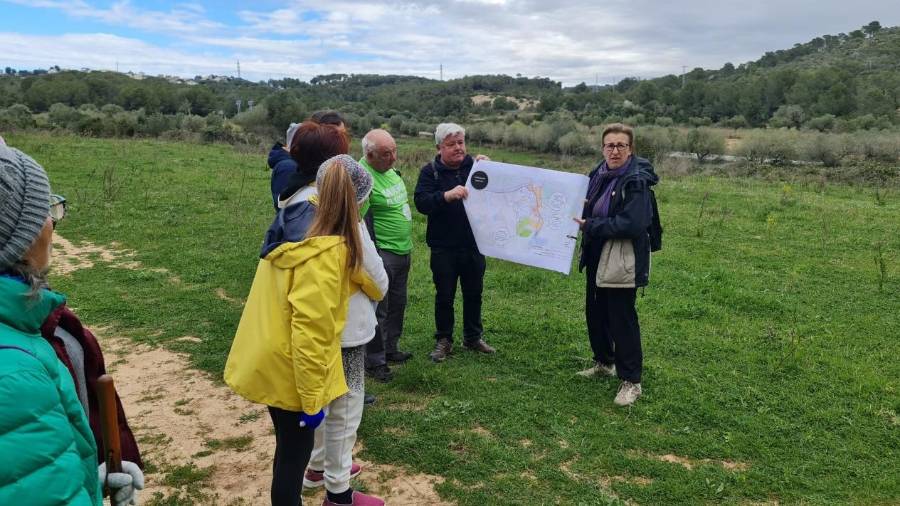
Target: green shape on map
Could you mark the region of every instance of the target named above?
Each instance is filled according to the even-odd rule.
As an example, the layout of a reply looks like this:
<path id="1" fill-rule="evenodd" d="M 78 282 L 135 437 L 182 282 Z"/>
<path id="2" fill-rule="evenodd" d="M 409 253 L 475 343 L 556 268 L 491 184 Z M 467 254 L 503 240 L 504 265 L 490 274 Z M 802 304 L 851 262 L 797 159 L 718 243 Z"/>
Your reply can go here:
<path id="1" fill-rule="evenodd" d="M 517 224 L 517 235 L 521 237 L 530 237 L 533 232 L 532 228 L 530 227 L 531 223 L 531 219 L 526 217 L 520 220 Z"/>

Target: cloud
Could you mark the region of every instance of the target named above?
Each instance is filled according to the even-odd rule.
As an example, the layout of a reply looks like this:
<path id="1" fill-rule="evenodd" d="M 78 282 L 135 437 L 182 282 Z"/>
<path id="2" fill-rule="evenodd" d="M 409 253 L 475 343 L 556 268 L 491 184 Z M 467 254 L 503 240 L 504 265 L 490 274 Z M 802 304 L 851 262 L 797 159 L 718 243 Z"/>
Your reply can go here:
<path id="1" fill-rule="evenodd" d="M 199 74 L 230 74 L 234 68 L 234 61 L 229 59 L 211 58 L 207 55 L 175 51 L 155 46 L 139 40 L 108 34 L 71 34 L 56 36 L 33 36 L 14 33 L 0 32 L 0 47 L 4 47 L 4 58 L 17 68 L 28 68 L 32 65 L 46 68 L 57 64 L 65 68 L 88 68 L 100 70 L 113 70 L 118 66 L 121 71 L 144 72 L 150 74 L 172 74 L 188 76 Z"/>
<path id="2" fill-rule="evenodd" d="M 144 31 L 148 33 L 177 35 L 203 32 L 223 29 L 224 25 L 204 18 L 205 10 L 201 4 L 182 4 L 167 12 L 143 9 L 135 6 L 128 0 L 114 2 L 107 8 L 95 7 L 83 0 L 62 1 L 52 0 L 5 0 L 10 3 L 36 8 L 55 9 L 75 18 L 89 19 L 114 26 L 123 26 Z"/>
<path id="3" fill-rule="evenodd" d="M 669 2 L 646 0 L 612 0 L 601 3 L 591 0 L 390 0 L 379 2 L 352 0 L 296 0 L 275 10 L 244 8 L 233 13 L 237 21 L 226 23 L 210 19 L 200 0 L 179 4 L 166 11 L 150 9 L 126 0 L 100 8 L 85 0 L 11 0 L 35 8 L 60 10 L 73 18 L 107 23 L 114 32 L 123 25 L 135 31 L 127 36 L 136 45 L 145 34 L 154 34 L 158 44 L 145 43 L 143 51 L 131 55 L 135 65 L 155 69 L 168 53 L 189 76 L 211 67 L 230 68 L 238 58 L 245 76 L 264 79 L 270 72 L 309 77 L 316 73 L 400 73 L 437 78 L 442 64 L 445 78 L 476 74 L 518 74 L 549 77 L 571 86 L 582 81 L 608 83 L 630 76 L 649 77 L 681 72 L 682 66 L 716 68 L 728 61 L 736 64 L 760 57 L 765 51 L 787 48 L 821 34 L 846 32 L 877 18 L 886 26 L 900 24 L 900 12 L 884 0 L 857 0 L 852 10 L 836 0 L 761 0 L 757 2 L 696 0 Z M 70 66 L 67 48 L 57 48 L 59 65 Z M 45 53 L 31 51 L 31 61 L 46 61 Z M 197 61 L 198 70 L 188 68 Z"/>

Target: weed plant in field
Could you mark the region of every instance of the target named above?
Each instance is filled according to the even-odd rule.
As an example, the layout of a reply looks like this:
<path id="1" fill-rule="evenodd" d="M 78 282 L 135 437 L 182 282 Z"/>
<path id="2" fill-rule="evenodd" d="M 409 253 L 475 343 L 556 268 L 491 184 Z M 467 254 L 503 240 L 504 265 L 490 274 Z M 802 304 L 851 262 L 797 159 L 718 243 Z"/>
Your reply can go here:
<path id="1" fill-rule="evenodd" d="M 489 356 L 460 351 L 439 366 L 424 359 L 433 345 L 433 293 L 422 216 L 415 212 L 408 310 L 402 345 L 416 357 L 396 370 L 394 382 L 368 386 L 380 400 L 367 410 L 359 433 L 366 444 L 363 457 L 445 477 L 439 494 L 461 505 L 556 504 L 748 504 L 770 502 L 789 504 L 892 504 L 900 501 L 900 481 L 893 470 L 900 459 L 900 396 L 900 277 L 896 276 L 900 240 L 900 202 L 895 191 L 885 192 L 880 206 L 859 186 L 770 181 L 705 175 L 666 176 L 656 189 L 666 232 L 666 249 L 654 255 L 651 283 L 638 300 L 645 354 L 644 396 L 629 410 L 614 407 L 616 380 L 576 378 L 591 357 L 582 314 L 585 280 L 579 272 L 566 276 L 489 259 L 485 281 L 484 318 L 487 339 L 501 351 Z M 262 236 L 273 215 L 264 153 L 244 154 L 222 146 L 173 143 L 11 135 L 6 141 L 28 152 L 47 168 L 55 191 L 71 197 L 69 217 L 56 232 L 67 239 L 134 251 L 139 269 L 97 260 L 92 267 L 51 278 L 89 325 L 106 325 L 119 334 L 189 353 L 195 365 L 220 377 L 257 261 Z M 500 161 L 587 172 L 597 160 L 556 157 L 469 146 Z M 411 192 L 420 168 L 434 153 L 429 141 L 401 140 L 399 167 Z M 202 488 L 204 469 L 168 469 L 173 487 L 188 478 Z M 115 166 L 115 198 L 107 199 L 102 172 Z"/>

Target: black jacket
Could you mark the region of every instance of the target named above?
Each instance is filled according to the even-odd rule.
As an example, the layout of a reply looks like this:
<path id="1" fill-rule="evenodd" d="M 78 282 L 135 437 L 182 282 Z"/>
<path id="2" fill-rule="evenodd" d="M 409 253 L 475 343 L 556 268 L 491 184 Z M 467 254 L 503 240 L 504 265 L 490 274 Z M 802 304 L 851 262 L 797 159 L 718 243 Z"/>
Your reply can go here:
<path id="1" fill-rule="evenodd" d="M 587 265 L 591 266 L 590 272 L 595 271 L 604 243 L 607 239 L 622 238 L 631 238 L 635 255 L 635 284 L 639 287 L 648 285 L 650 266 L 650 246 L 648 230 L 652 220 L 652 207 L 650 195 L 650 187 L 658 183 L 659 179 L 649 161 L 633 155 L 625 173 L 617 179 L 610 202 L 608 218 L 590 218 L 591 210 L 602 194 L 602 189 L 586 204 L 583 210 L 582 218 L 587 220 L 583 228 L 583 240 L 579 271 Z M 592 178 L 600 168 L 599 164 L 588 176 Z"/>
<path id="2" fill-rule="evenodd" d="M 426 243 L 431 248 L 477 248 L 470 224 L 466 215 L 462 199 L 447 203 L 442 195 L 458 185 L 465 185 L 474 162 L 470 155 L 466 156 L 459 168 L 452 169 L 443 164 L 438 154 L 433 161 L 421 168 L 414 194 L 414 202 L 417 210 L 427 216 Z"/>

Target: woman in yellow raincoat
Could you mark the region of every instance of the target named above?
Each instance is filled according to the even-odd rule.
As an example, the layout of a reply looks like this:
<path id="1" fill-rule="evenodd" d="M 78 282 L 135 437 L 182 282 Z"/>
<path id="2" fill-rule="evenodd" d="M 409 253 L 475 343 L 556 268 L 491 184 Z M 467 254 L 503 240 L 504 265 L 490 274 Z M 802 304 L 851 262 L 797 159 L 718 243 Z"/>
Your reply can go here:
<path id="1" fill-rule="evenodd" d="M 301 505 L 302 477 L 313 446 L 315 429 L 324 418 L 323 407 L 348 391 L 342 367 L 340 337 L 347 316 L 349 295 L 358 287 L 364 291 L 379 290 L 362 270 L 362 249 L 358 226 L 359 220 L 355 189 L 347 172 L 338 164 L 328 165 L 318 191 L 318 208 L 304 239 L 298 242 L 285 242 L 269 252 L 260 260 L 225 369 L 225 382 L 237 393 L 251 401 L 267 405 L 275 428 L 276 444 L 271 495 L 272 505 Z"/>

